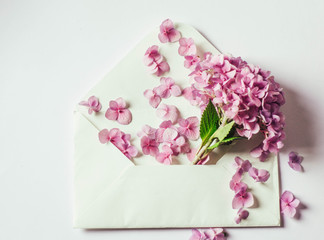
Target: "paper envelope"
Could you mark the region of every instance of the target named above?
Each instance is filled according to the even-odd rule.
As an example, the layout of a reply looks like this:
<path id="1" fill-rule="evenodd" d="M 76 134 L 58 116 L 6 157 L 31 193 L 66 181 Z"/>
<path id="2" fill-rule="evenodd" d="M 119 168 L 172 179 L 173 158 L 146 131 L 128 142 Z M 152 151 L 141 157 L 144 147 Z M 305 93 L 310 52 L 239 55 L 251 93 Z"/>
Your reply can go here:
<path id="1" fill-rule="evenodd" d="M 82 100 L 94 95 L 98 97 L 103 106 L 101 112 L 89 115 L 84 107 L 77 105 L 75 113 L 75 178 L 74 185 L 75 191 L 74 227 L 87 229 L 98 228 L 177 228 L 208 227 L 235 227 L 280 226 L 278 168 L 277 157 L 273 155 L 265 162 L 260 162 L 249 155 L 250 148 L 246 145 L 248 141 L 243 141 L 230 148 L 222 157 L 221 153 L 212 156 L 219 161 L 210 165 L 191 165 L 185 156 L 175 159 L 175 164 L 170 166 L 161 165 L 153 157 L 141 155 L 132 161 L 127 158 L 112 144 L 101 144 L 98 139 L 98 132 L 104 128 L 110 129 L 116 127 L 132 135 L 132 143 L 140 150 L 140 140 L 136 135 L 145 123 L 157 128 L 161 122 L 156 115 L 156 110 L 149 105 L 148 101 L 143 95 L 144 90 L 152 88 L 159 85 L 159 77 L 149 74 L 142 60 L 146 49 L 154 44 L 159 46 L 160 52 L 169 63 L 171 70 L 165 75 L 171 77 L 183 88 L 189 85 L 188 78 L 189 70 L 183 67 L 184 58 L 177 54 L 178 43 L 161 44 L 157 38 L 158 28 L 144 39 L 91 90 Z M 237 211 L 232 209 L 232 201 L 234 194 L 229 187 L 229 183 L 235 170 L 232 166 L 236 155 L 253 162 L 254 167 L 266 169 L 270 172 L 271 176 L 266 183 L 256 183 L 247 175 L 243 179 L 248 185 L 255 198 L 255 204 L 249 209 L 250 217 L 238 224 L 233 221 Z M 121 125 L 116 122 L 106 119 L 104 115 L 110 101 L 122 96 L 129 104 L 129 108 L 133 115 L 133 121 L 128 125 Z M 190 26 L 183 24 L 175 25 L 184 37 L 193 38 L 200 52 L 210 51 L 215 54 L 219 52 L 200 33 Z M 172 97 L 161 102 L 168 104 L 172 104 L 178 107 L 182 117 L 196 116 L 200 117 L 200 110 L 192 105 L 182 97 Z M 198 141 L 191 143 L 193 147 L 200 145 Z"/>

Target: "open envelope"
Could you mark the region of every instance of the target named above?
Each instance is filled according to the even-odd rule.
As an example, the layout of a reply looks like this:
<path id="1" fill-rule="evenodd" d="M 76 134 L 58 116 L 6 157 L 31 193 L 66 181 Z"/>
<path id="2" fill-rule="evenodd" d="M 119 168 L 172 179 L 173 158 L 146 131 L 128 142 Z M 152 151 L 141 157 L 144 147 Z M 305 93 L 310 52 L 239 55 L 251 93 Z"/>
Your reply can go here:
<path id="1" fill-rule="evenodd" d="M 158 45 L 161 53 L 169 63 L 171 70 L 165 75 L 171 77 L 183 88 L 189 86 L 188 79 L 189 70 L 183 67 L 184 58 L 177 54 L 178 43 L 161 44 L 157 38 L 158 28 L 144 39 L 85 96 L 84 100 L 93 95 L 98 97 L 103 106 L 101 112 L 89 115 L 84 107 L 77 105 L 75 113 L 75 205 L 74 227 L 87 229 L 96 228 L 176 228 L 209 227 L 233 227 L 280 226 L 278 166 L 277 158 L 274 154 L 265 162 L 260 162 L 249 155 L 250 148 L 245 145 L 247 141 L 243 141 L 228 150 L 223 156 L 219 153 L 213 157 L 219 158 L 216 164 L 192 166 L 185 156 L 177 159 L 175 165 L 165 166 L 157 162 L 153 157 L 142 155 L 132 161 L 127 158 L 112 144 L 101 144 L 98 139 L 98 132 L 105 128 L 110 129 L 116 127 L 127 133 L 131 134 L 133 139 L 132 143 L 140 150 L 140 139 L 135 135 L 146 123 L 157 128 L 161 122 L 143 94 L 144 90 L 152 88 L 159 85 L 159 77 L 149 74 L 142 60 L 146 49 L 153 45 Z M 255 205 L 249 209 L 250 214 L 249 218 L 238 225 L 233 221 L 237 211 L 232 209 L 232 201 L 234 194 L 229 187 L 229 183 L 235 170 L 232 166 L 235 156 L 250 160 L 255 167 L 266 169 L 270 172 L 271 176 L 266 183 L 255 183 L 250 177 L 245 176 L 243 181 L 247 183 L 255 198 Z M 133 120 L 130 125 L 125 126 L 106 119 L 104 115 L 110 101 L 122 96 L 130 104 L 129 108 L 133 115 Z M 202 35 L 190 26 L 182 24 L 175 25 L 184 37 L 193 38 L 200 52 L 209 51 L 217 55 L 218 51 Z M 200 110 L 192 105 L 182 97 L 172 97 L 161 102 L 176 105 L 184 118 L 191 116 L 200 116 Z M 193 147 L 199 145 L 199 141 L 191 143 Z"/>

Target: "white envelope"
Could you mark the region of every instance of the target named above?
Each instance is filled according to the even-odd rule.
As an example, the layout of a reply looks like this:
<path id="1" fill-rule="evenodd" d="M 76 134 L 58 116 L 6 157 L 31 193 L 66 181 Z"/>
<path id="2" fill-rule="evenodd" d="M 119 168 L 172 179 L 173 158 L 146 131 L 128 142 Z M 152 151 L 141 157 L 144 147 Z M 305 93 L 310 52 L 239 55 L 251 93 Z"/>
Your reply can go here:
<path id="1" fill-rule="evenodd" d="M 132 161 L 127 158 L 112 144 L 101 144 L 98 139 L 98 132 L 104 128 L 110 129 L 116 127 L 132 135 L 132 143 L 140 150 L 140 139 L 135 135 L 145 123 L 157 128 L 161 122 L 156 115 L 156 110 L 151 107 L 143 94 L 145 90 L 159 85 L 159 77 L 149 74 L 142 60 L 145 52 L 149 46 L 158 45 L 161 53 L 169 63 L 171 70 L 166 76 L 171 76 L 182 88 L 189 86 L 188 79 L 189 70 L 183 67 L 184 58 L 177 54 L 178 43 L 161 44 L 158 39 L 158 28 L 146 37 L 85 96 L 82 101 L 93 95 L 98 97 L 103 106 L 100 113 L 89 115 L 84 107 L 77 105 L 75 113 L 75 177 L 74 184 L 75 192 L 74 227 L 87 229 L 98 228 L 180 228 L 280 226 L 278 166 L 277 156 L 272 156 L 264 163 L 252 158 L 249 154 L 251 142 L 243 141 L 228 149 L 224 156 L 220 153 L 214 155 L 214 160 L 220 158 L 216 164 L 192 166 L 184 155 L 175 161 L 176 165 L 164 166 L 157 162 L 153 157 L 142 155 Z M 229 183 L 235 170 L 232 166 L 236 155 L 253 162 L 254 167 L 266 169 L 270 172 L 271 176 L 266 183 L 256 183 L 248 176 L 243 177 L 255 198 L 255 205 L 249 209 L 250 216 L 239 224 L 234 223 L 237 210 L 232 209 L 232 201 L 234 194 L 229 187 Z M 125 126 L 109 120 L 104 117 L 109 101 L 119 97 L 123 97 L 129 104 L 129 108 L 133 115 L 133 120 L 130 125 Z M 182 36 L 193 38 L 201 53 L 207 51 L 217 54 L 217 49 L 210 44 L 200 33 L 190 26 L 183 24 L 176 25 Z M 182 97 L 172 97 L 161 102 L 175 105 L 179 108 L 182 117 L 200 116 L 200 110 L 192 105 Z M 199 140 L 191 145 L 198 146 Z"/>

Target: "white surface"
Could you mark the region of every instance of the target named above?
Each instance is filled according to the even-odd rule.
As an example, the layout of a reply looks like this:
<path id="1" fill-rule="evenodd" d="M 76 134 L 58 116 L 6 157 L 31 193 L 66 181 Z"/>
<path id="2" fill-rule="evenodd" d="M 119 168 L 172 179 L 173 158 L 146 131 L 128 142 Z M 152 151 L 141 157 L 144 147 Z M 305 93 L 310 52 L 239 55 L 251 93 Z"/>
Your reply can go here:
<path id="1" fill-rule="evenodd" d="M 323 1 L 205 1 L 204 6 L 197 6 L 195 1 L 178 2 L 170 1 L 131 1 L 127 2 L 115 1 L 2 1 L 0 3 L 0 101 L 2 110 L 0 126 L 1 137 L 0 166 L 0 239 L 12 240 L 27 239 L 114 239 L 118 240 L 131 239 L 189 239 L 190 230 L 163 230 L 87 231 L 72 229 L 72 111 L 75 104 L 93 85 L 147 33 L 167 17 L 177 21 L 192 24 L 223 52 L 230 52 L 271 71 L 285 88 L 287 103 L 284 109 L 287 117 L 287 137 L 286 146 L 281 155 L 282 188 L 291 190 L 305 205 L 299 220 L 285 218 L 283 228 L 227 229 L 231 239 L 315 239 L 323 235 L 322 220 L 324 216 L 324 193 L 322 185 L 324 164 L 323 109 L 324 96 L 323 67 L 324 17 L 322 13 L 324 6 Z M 290 150 L 299 151 L 304 157 L 305 173 L 293 172 L 286 164 Z"/>

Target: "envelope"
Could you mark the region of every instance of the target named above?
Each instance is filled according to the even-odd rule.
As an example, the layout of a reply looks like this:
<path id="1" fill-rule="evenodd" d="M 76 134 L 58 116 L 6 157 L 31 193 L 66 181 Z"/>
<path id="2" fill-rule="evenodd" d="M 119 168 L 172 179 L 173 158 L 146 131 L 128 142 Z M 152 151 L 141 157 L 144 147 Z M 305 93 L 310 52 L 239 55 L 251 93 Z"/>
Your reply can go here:
<path id="1" fill-rule="evenodd" d="M 98 113 L 89 115 L 85 107 L 77 105 L 74 114 L 75 121 L 74 154 L 74 227 L 86 229 L 113 228 L 184 228 L 225 227 L 249 227 L 280 226 L 278 159 L 276 155 L 272 155 L 266 162 L 260 162 L 249 155 L 251 141 L 242 141 L 231 147 L 226 147 L 215 153 L 212 157 L 212 164 L 206 165 L 191 165 L 185 155 L 175 159 L 175 164 L 168 166 L 161 165 L 152 157 L 141 154 L 132 161 L 127 158 L 112 144 L 101 144 L 98 139 L 98 132 L 105 128 L 110 129 L 116 127 L 132 135 L 132 143 L 141 151 L 140 140 L 136 135 L 145 123 L 157 128 L 162 121 L 156 115 L 156 110 L 149 105 L 148 101 L 143 95 L 144 90 L 152 88 L 159 85 L 159 78 L 148 73 L 147 68 L 143 63 L 143 56 L 147 48 L 153 45 L 158 45 L 160 52 L 170 64 L 170 72 L 165 76 L 170 76 L 183 88 L 189 85 L 188 78 L 189 70 L 183 67 L 184 59 L 177 53 L 178 43 L 161 44 L 158 39 L 158 28 L 149 34 L 113 68 L 109 72 L 105 77 L 81 99 L 86 100 L 93 95 L 99 98 L 103 109 Z M 236 156 L 250 160 L 254 167 L 266 169 L 270 172 L 271 176 L 266 183 L 256 183 L 248 176 L 244 176 L 243 181 L 247 183 L 255 199 L 255 204 L 249 210 L 250 216 L 239 224 L 235 223 L 234 219 L 237 211 L 232 209 L 232 201 L 234 194 L 229 187 L 229 183 L 235 171 L 232 165 Z M 121 125 L 116 122 L 106 119 L 104 115 L 110 101 L 122 96 L 126 100 L 133 115 L 133 121 L 128 125 Z M 218 50 L 191 26 L 179 23 L 175 25 L 184 37 L 193 38 L 201 54 L 207 50 L 217 55 Z M 200 116 L 200 110 L 192 105 L 182 97 L 172 97 L 168 99 L 163 99 L 163 103 L 176 105 L 180 111 L 183 118 L 191 116 Z M 199 146 L 199 141 L 191 143 L 192 147 Z"/>

